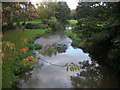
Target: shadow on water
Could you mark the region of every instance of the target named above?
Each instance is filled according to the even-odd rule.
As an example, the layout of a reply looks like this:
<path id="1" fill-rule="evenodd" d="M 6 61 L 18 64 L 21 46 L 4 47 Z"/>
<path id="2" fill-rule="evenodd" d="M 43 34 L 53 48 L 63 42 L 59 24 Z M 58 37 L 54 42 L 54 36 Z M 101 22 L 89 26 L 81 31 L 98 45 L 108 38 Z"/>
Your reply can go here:
<path id="1" fill-rule="evenodd" d="M 112 71 L 108 68 L 103 66 L 100 66 L 96 63 L 98 62 L 92 61 L 91 63 L 88 61 L 82 61 L 84 62 L 79 62 L 79 64 L 81 68 L 80 72 L 76 74 L 78 75 L 74 76 L 71 76 L 71 78 L 72 84 L 74 88 L 80 88 L 84 86 L 84 88 L 92 88 L 90 87 L 95 88 L 119 88 L 120 86 L 119 87 L 120 81 L 120 77 L 118 73 L 120 72 L 116 72 Z"/>
<path id="2" fill-rule="evenodd" d="M 72 72 L 70 71 L 66 72 L 66 68 L 64 67 L 59 67 L 53 66 L 48 63 L 45 63 L 39 59 L 38 62 L 34 67 L 32 71 L 28 72 L 24 75 L 22 75 L 19 85 L 20 88 L 109 88 L 120 87 L 119 85 L 120 83 L 120 77 L 118 76 L 118 72 L 115 72 L 111 70 L 110 69 L 98 64 L 96 61 L 91 60 L 88 53 L 84 53 L 82 49 L 76 48 L 75 48 L 71 46 L 72 40 L 62 33 L 57 32 L 49 35 L 44 36 L 40 38 L 35 41 L 36 44 L 42 44 L 42 46 L 43 46 L 41 50 L 37 50 L 35 51 L 37 55 L 36 57 L 41 58 L 47 61 L 48 62 L 58 65 L 64 65 L 67 63 L 74 63 L 80 66 L 81 69 L 78 71 Z"/>
<path id="3" fill-rule="evenodd" d="M 44 55 L 45 56 L 50 56 L 51 57 L 57 55 L 57 53 L 65 53 L 66 49 L 67 49 L 67 45 L 66 44 L 60 45 L 62 44 L 51 44 L 53 45 L 49 45 L 45 46 L 41 51 L 40 49 L 40 54 Z"/>

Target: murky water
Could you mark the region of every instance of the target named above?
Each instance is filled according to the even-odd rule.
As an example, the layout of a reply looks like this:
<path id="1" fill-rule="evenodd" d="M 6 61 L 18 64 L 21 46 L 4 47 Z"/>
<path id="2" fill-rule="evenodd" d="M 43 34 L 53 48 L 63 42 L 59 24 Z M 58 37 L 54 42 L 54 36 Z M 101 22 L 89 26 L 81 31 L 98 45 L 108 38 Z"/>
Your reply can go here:
<path id="1" fill-rule="evenodd" d="M 104 67 L 99 65 L 96 61 L 92 61 L 88 53 L 85 53 L 81 50 L 83 49 L 75 48 L 71 46 L 72 40 L 62 33 L 55 32 L 57 33 L 50 34 L 42 37 L 36 40 L 35 43 L 44 45 L 43 46 L 42 50 L 44 53 L 45 54 L 41 53 L 40 55 L 41 50 L 39 50 L 35 51 L 37 55 L 38 58 L 41 58 L 49 63 L 45 63 L 44 61 L 40 60 L 38 62 L 34 67 L 32 71 L 28 72 L 24 75 L 22 76 L 22 80 L 20 81 L 19 86 L 21 88 L 96 88 L 96 87 L 98 88 L 119 87 L 119 78 L 116 74 L 117 72 L 115 73 L 107 68 Z M 65 67 L 58 67 L 66 64 L 67 63 L 74 63 L 80 66 L 82 68 L 78 71 L 73 72 L 69 71 L 67 72 Z M 57 66 L 51 65 L 50 63 L 54 64 L 59 66 Z M 49 48 L 54 48 L 51 50 L 49 50 Z"/>

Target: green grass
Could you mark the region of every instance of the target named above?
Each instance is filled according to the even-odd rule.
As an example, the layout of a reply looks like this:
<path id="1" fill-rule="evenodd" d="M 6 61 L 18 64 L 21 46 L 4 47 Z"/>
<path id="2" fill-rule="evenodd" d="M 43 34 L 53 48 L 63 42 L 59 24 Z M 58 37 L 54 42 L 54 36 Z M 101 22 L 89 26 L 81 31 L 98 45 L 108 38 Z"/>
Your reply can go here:
<path id="1" fill-rule="evenodd" d="M 23 44 L 21 42 L 21 38 L 25 38 L 31 41 L 31 42 L 36 39 L 35 38 L 37 35 L 39 37 L 46 33 L 48 30 L 46 29 L 31 29 L 29 30 L 24 30 L 26 31 L 20 30 L 13 30 L 5 32 L 3 39 L 3 41 L 12 41 L 14 44 L 15 42 L 16 48 L 22 48 L 23 46 Z"/>
<path id="2" fill-rule="evenodd" d="M 77 20 L 69 20 L 70 26 L 74 26 L 77 22 Z"/>
<path id="3" fill-rule="evenodd" d="M 16 58 L 19 57 L 15 55 L 11 52 L 13 51 L 10 52 L 5 54 L 7 54 L 3 59 L 2 57 L 3 62 L 2 67 L 2 76 L 3 78 L 2 83 L 2 87 L 5 88 L 10 88 L 14 87 L 19 80 L 18 74 L 23 71 L 24 67 L 22 63 L 22 60 Z M 47 33 L 49 31 L 46 29 L 33 29 L 31 30 L 24 30 L 26 31 L 20 30 L 12 30 L 5 32 L 4 36 L 3 37 L 3 41 L 11 41 L 16 44 L 15 45 L 15 46 L 17 50 L 18 51 L 15 51 L 20 53 L 19 50 L 20 49 L 26 46 L 24 45 L 26 44 L 22 44 L 21 38 L 25 38 L 31 41 L 32 42 L 37 38 L 35 37 L 39 37 Z M 42 47 L 39 45 L 34 45 L 35 50 L 36 49 L 40 49 Z M 31 56 L 32 55 L 33 55 L 31 51 L 28 53 L 27 54 Z"/>

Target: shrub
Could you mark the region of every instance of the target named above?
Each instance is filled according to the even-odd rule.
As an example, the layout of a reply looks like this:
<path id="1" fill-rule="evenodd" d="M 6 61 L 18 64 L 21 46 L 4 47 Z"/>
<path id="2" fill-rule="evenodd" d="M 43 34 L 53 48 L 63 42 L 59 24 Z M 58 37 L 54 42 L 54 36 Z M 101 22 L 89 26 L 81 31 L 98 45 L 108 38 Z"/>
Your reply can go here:
<path id="1" fill-rule="evenodd" d="M 42 22 L 44 24 L 48 24 L 48 19 L 43 19 Z"/>
<path id="2" fill-rule="evenodd" d="M 27 23 L 25 26 L 26 29 L 44 29 L 48 28 L 48 25 L 46 24 L 39 24 L 31 23 Z"/>
<path id="3" fill-rule="evenodd" d="M 83 47 L 84 41 L 83 43 L 79 37 L 78 39 L 78 36 L 71 30 L 65 30 L 64 33 L 73 40 L 72 42 L 72 46 L 79 47 Z"/>
<path id="4" fill-rule="evenodd" d="M 77 22 L 77 20 L 69 20 L 70 27 L 71 26 L 75 26 L 75 25 Z"/>
<path id="5" fill-rule="evenodd" d="M 48 24 L 49 26 L 52 30 L 52 31 L 63 30 L 64 30 L 64 29 L 61 23 L 54 17 L 52 17 L 49 21 L 48 23 L 50 24 Z"/>
<path id="6" fill-rule="evenodd" d="M 42 45 L 40 44 L 34 44 L 34 48 L 35 50 L 43 48 L 42 47 Z"/>
<path id="7" fill-rule="evenodd" d="M 35 50 L 43 48 L 42 47 L 42 45 L 40 44 L 33 44 L 31 43 L 27 45 L 28 48 L 33 50 L 34 49 Z"/>

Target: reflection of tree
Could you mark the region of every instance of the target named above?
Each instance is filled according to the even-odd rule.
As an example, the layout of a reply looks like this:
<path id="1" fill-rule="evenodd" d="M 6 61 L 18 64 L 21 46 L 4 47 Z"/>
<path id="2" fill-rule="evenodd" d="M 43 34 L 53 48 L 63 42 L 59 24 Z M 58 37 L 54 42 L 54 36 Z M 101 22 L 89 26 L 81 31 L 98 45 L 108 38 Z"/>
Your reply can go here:
<path id="1" fill-rule="evenodd" d="M 66 51 L 67 47 L 67 45 L 63 44 L 64 45 L 58 44 L 54 44 L 53 46 L 55 47 L 57 52 L 60 53 L 64 53 Z"/>
<path id="2" fill-rule="evenodd" d="M 56 49 L 52 46 L 49 45 L 49 46 L 44 47 L 44 49 L 40 50 L 40 54 L 44 55 L 45 56 L 50 56 L 58 54 L 57 53 Z"/>
<path id="3" fill-rule="evenodd" d="M 28 71 L 25 74 L 24 72 L 20 75 L 21 80 L 20 81 L 19 84 L 17 85 L 17 88 L 26 88 L 26 87 L 29 87 L 30 88 L 31 87 L 31 83 L 34 84 L 34 85 L 38 83 L 39 79 L 38 79 L 36 77 L 34 78 L 32 76 L 35 76 L 36 75 L 36 72 L 39 72 L 39 70 L 41 70 L 41 68 L 44 66 L 44 63 L 41 63 L 41 64 L 39 63 L 35 65 L 35 67 L 34 70 L 32 69 Z M 22 89 L 19 89 L 22 90 Z M 34 70 L 36 70 L 34 71 Z M 34 83 L 33 83 L 34 82 Z M 16 90 L 16 89 L 15 89 Z"/>
<path id="4" fill-rule="evenodd" d="M 84 88 L 82 87 L 87 88 L 97 88 L 95 87 L 100 88 L 104 88 L 115 87 L 119 87 L 119 76 L 118 78 L 117 74 L 114 76 L 110 74 L 112 73 L 113 75 L 113 72 L 107 72 L 109 71 L 105 69 L 107 68 L 100 68 L 97 66 L 96 65 L 95 61 L 94 63 L 93 61 L 91 65 L 88 61 L 83 61 L 85 62 L 80 62 L 80 65 L 81 69 L 80 73 L 77 74 L 77 76 L 71 76 L 72 85 L 76 88 Z"/>
<path id="5" fill-rule="evenodd" d="M 21 78 L 25 81 L 23 82 L 27 82 L 29 79 L 30 78 L 31 78 L 32 73 L 30 72 L 34 70 L 31 69 L 25 73 L 23 73 L 20 75 L 20 79 Z M 42 62 L 42 64 L 38 66 L 36 64 L 37 69 L 40 70 L 43 66 L 44 64 Z"/>
<path id="6" fill-rule="evenodd" d="M 45 56 L 52 56 L 57 54 L 58 53 L 64 53 L 66 51 L 67 47 L 64 43 L 64 45 L 57 44 L 52 45 L 50 47 L 50 45 L 45 47 L 44 49 L 40 51 L 40 55 L 41 54 Z"/>

